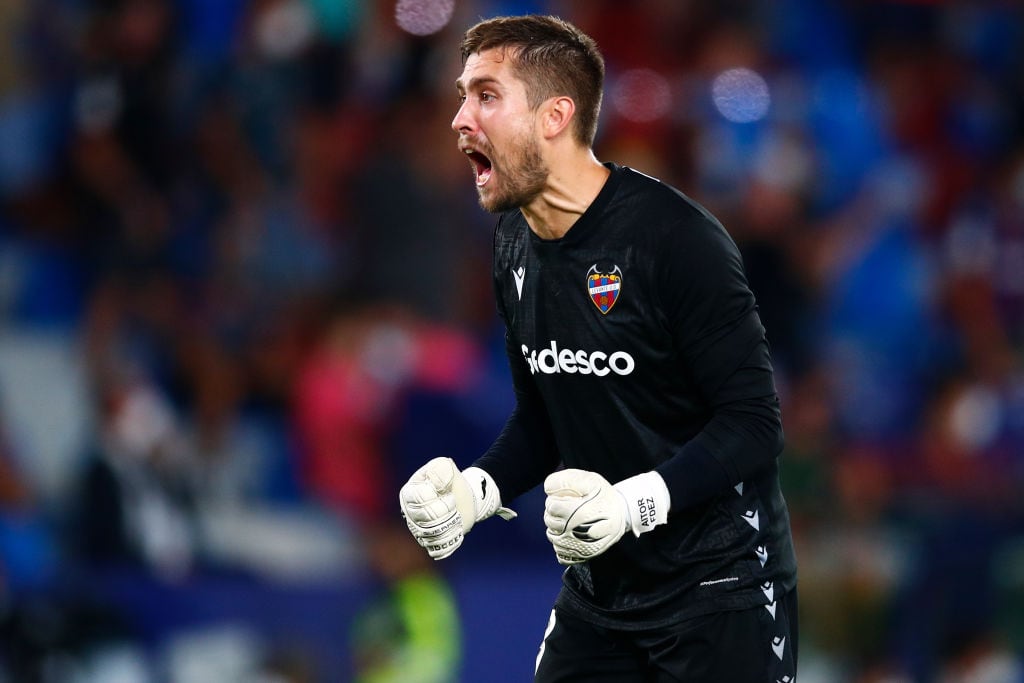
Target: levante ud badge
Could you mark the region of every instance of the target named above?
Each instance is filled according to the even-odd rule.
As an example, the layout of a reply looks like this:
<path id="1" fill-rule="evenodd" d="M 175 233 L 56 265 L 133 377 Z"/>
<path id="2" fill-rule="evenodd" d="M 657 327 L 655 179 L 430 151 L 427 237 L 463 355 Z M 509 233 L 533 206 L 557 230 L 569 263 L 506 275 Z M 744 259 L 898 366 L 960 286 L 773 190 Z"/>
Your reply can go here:
<path id="1" fill-rule="evenodd" d="M 602 314 L 607 314 L 618 300 L 622 284 L 622 274 L 618 266 L 613 266 L 611 272 L 599 272 L 595 263 L 589 270 L 587 276 L 587 286 L 591 300 Z"/>

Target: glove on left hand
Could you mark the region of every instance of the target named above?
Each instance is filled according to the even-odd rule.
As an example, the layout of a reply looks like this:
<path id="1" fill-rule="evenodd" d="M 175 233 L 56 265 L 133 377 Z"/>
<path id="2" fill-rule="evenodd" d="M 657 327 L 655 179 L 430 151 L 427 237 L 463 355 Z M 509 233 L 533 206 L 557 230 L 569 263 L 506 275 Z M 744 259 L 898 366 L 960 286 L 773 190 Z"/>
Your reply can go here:
<path id="1" fill-rule="evenodd" d="M 620 539 L 627 529 L 629 516 L 625 498 L 602 475 L 590 471 L 575 469 L 565 469 L 549 475 L 545 481 L 544 488 L 546 495 L 544 521 L 547 528 L 546 535 L 554 547 L 558 563 L 565 565 L 571 565 L 583 562 L 601 554 Z"/>
<path id="2" fill-rule="evenodd" d="M 671 503 L 670 494 L 662 477 L 655 471 L 644 472 L 621 481 L 612 486 L 601 474 L 584 470 L 566 469 L 549 475 L 545 482 L 546 499 L 544 520 L 547 527 L 547 536 L 553 545 L 559 562 L 565 565 L 577 564 L 603 553 L 621 538 L 625 531 L 630 530 L 638 537 L 667 522 Z"/>

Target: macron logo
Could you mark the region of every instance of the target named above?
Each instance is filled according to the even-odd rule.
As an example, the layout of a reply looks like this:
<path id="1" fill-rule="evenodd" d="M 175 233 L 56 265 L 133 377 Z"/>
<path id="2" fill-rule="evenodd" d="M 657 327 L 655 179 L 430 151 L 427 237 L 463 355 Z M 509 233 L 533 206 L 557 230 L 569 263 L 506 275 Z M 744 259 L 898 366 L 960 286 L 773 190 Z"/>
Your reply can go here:
<path id="1" fill-rule="evenodd" d="M 525 276 L 525 267 L 521 266 L 517 269 L 513 269 L 512 271 L 519 300 L 521 300 L 522 292 Z"/>

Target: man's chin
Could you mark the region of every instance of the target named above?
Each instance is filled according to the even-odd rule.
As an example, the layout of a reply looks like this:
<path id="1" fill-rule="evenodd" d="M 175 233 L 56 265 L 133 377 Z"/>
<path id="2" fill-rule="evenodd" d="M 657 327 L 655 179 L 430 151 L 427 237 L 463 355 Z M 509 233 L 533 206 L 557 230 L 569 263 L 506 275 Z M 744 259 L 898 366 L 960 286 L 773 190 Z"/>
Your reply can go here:
<path id="1" fill-rule="evenodd" d="M 518 206 L 507 197 L 497 195 L 492 192 L 487 192 L 483 186 L 478 189 L 478 197 L 479 205 L 486 211 L 493 214 L 499 214 L 518 207 Z"/>
<path id="2" fill-rule="evenodd" d="M 498 214 L 518 209 L 528 205 L 540 195 L 540 190 L 528 193 L 511 193 L 507 192 L 501 193 L 495 192 L 493 188 L 486 192 L 482 187 L 478 189 L 478 198 L 480 206 L 489 213 Z"/>

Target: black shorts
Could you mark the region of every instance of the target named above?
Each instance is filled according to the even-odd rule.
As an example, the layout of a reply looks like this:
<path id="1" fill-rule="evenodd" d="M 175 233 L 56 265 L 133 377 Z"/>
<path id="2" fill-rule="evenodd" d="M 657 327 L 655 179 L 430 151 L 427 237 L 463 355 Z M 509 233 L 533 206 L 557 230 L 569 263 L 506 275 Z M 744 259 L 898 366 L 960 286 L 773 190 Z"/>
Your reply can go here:
<path id="1" fill-rule="evenodd" d="M 665 683 L 679 681 L 690 683 L 790 683 L 796 679 L 798 624 L 796 591 L 792 591 L 772 605 L 745 610 L 714 613 L 694 618 L 672 627 L 647 631 L 624 631 L 595 626 L 558 609 L 554 610 L 537 657 L 535 683 Z"/>

